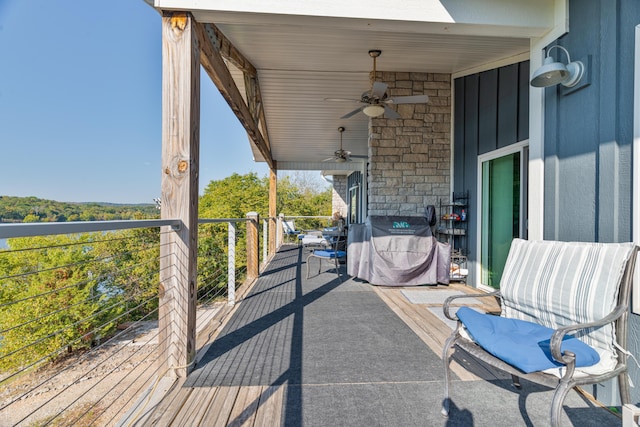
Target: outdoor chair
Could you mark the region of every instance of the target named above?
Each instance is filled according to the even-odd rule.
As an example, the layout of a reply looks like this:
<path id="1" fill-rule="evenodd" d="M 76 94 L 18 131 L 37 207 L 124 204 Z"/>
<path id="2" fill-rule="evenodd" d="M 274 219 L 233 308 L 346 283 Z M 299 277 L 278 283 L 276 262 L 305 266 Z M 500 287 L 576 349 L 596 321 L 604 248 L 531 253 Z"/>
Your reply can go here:
<path id="1" fill-rule="evenodd" d="M 307 258 L 306 265 L 307 263 L 307 280 L 310 276 L 310 261 L 313 257 L 318 259 L 318 274 L 320 274 L 322 264 L 322 260 L 331 262 L 333 265 L 338 276 L 342 281 L 339 265 L 341 260 L 345 260 L 347 255 L 346 248 L 346 237 L 344 228 L 340 227 L 337 235 L 332 238 L 330 246 L 323 249 L 313 249 L 311 253 Z"/>
<path id="2" fill-rule="evenodd" d="M 298 239 L 298 237 L 302 232 L 300 231 L 295 229 L 295 225 L 293 220 L 283 220 L 282 223 L 283 230 L 285 238 L 285 241 L 289 241 L 289 238 L 294 238 Z"/>
<path id="3" fill-rule="evenodd" d="M 445 376 L 442 415 L 448 416 L 450 400 L 450 351 L 455 346 L 477 359 L 511 374 L 514 386 L 520 389 L 520 377 L 555 389 L 550 412 L 551 426 L 559 426 L 562 407 L 566 395 L 575 386 L 600 383 L 617 376 L 622 405 L 630 403 L 629 384 L 627 374 L 627 324 L 632 280 L 638 247 L 631 243 L 587 243 L 544 241 L 527 241 L 516 238 L 512 243 L 500 283 L 500 290 L 488 294 L 452 296 L 446 300 L 443 309 L 446 317 L 457 322 L 457 328 L 446 341 L 443 350 Z M 502 310 L 500 316 L 480 313 L 468 307 L 461 307 L 454 315 L 451 311 L 451 304 L 470 297 L 500 298 Z"/>
<path id="4" fill-rule="evenodd" d="M 299 245 L 306 247 L 327 247 L 331 244 L 324 238 L 320 232 L 309 232 L 298 236 L 298 241 Z"/>

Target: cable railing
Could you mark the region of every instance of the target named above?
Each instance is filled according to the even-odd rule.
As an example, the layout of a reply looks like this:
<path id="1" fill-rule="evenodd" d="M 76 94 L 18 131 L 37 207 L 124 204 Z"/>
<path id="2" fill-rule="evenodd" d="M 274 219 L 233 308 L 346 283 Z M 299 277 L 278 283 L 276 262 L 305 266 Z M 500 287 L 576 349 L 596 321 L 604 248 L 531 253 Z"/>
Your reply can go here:
<path id="1" fill-rule="evenodd" d="M 178 220 L 147 220 L 65 223 L 0 224 L 0 239 L 7 239 L 8 249 L 0 249 L 0 417 L 2 425 L 114 425 L 142 393 L 155 386 L 167 372 L 161 372 L 158 350 L 167 338 L 157 327 L 162 321 L 158 306 L 161 271 L 174 248 L 161 249 L 161 235 L 179 228 Z M 201 219 L 199 229 L 196 325 L 196 346 L 201 349 L 222 322 L 220 318 L 234 302 L 237 289 L 247 278 L 246 239 L 247 218 Z"/>

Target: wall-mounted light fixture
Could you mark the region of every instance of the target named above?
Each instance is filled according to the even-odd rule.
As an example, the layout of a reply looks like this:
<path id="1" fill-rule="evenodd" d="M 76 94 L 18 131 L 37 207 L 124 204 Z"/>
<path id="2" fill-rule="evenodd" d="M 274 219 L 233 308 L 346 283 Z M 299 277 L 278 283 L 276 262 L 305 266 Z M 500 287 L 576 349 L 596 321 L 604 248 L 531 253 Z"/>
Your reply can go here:
<path id="1" fill-rule="evenodd" d="M 549 87 L 560 83 L 566 87 L 572 87 L 578 84 L 583 76 L 585 71 L 585 66 L 583 62 L 579 61 L 571 62 L 569 52 L 563 47 L 559 45 L 554 45 L 547 49 L 543 65 L 534 72 L 530 81 L 531 86 L 538 87 Z M 553 48 L 558 48 L 565 52 L 567 59 L 567 64 L 560 62 L 555 62 L 550 53 Z"/>

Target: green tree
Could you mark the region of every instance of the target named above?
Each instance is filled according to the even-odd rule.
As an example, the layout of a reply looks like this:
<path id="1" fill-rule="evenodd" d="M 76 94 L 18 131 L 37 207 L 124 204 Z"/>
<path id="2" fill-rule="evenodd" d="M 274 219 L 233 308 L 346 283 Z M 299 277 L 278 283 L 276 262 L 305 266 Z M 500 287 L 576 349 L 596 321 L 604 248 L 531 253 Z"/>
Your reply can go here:
<path id="1" fill-rule="evenodd" d="M 204 193 L 199 202 L 199 218 L 245 218 L 248 212 L 256 212 L 263 214 L 268 211 L 268 178 L 259 178 L 255 172 L 243 175 L 235 174 L 221 180 L 210 182 L 205 189 Z M 221 289 L 225 288 L 227 281 L 228 223 L 200 225 L 199 234 L 198 287 L 199 296 L 219 293 Z M 246 266 L 246 225 L 243 221 L 236 224 L 236 269 L 241 272 Z M 238 274 L 237 281 L 243 280 L 243 276 Z"/>
<path id="2" fill-rule="evenodd" d="M 258 212 L 264 219 L 268 211 L 268 203 L 269 183 L 268 178 L 260 178 L 254 173 L 243 175 L 235 174 L 218 181 L 212 181 L 207 185 L 199 204 L 199 218 L 245 218 L 248 212 Z M 199 245 L 198 278 L 199 294 L 215 293 L 225 288 L 227 281 L 227 236 L 228 224 L 202 224 L 199 229 Z M 318 216 L 331 216 L 331 188 L 321 188 L 307 180 L 303 175 L 293 177 L 285 176 L 278 180 L 277 202 L 278 212 L 283 212 L 287 215 Z M 240 272 L 246 265 L 246 224 L 242 222 L 237 224 L 236 233 L 236 267 Z M 296 224 L 308 229 L 316 229 L 326 226 L 326 221 L 314 219 L 296 221 Z M 238 276 L 236 280 L 241 281 L 243 276 Z"/>
<path id="3" fill-rule="evenodd" d="M 88 262 L 94 256 L 88 248 L 95 235 L 86 235 L 36 237 L 9 239 L 8 243 L 11 250 L 0 252 L 0 276 L 5 278 L 0 289 L 0 328 L 2 339 L 0 350 L 0 367 L 23 366 L 47 356 L 52 358 L 72 343 L 77 343 L 79 347 L 90 345 L 94 328 L 93 314 L 100 310 L 101 297 L 96 291 L 98 282 L 91 278 L 98 276 L 94 266 Z"/>
<path id="4" fill-rule="evenodd" d="M 160 234 L 157 228 L 124 230 L 116 232 L 8 239 L 9 250 L 0 251 L 0 369 L 23 366 L 44 358 L 53 358 L 68 347 L 79 348 L 89 346 L 96 335 L 106 336 L 120 322 L 155 315 L 158 303 Z M 264 218 L 268 210 L 269 180 L 252 173 L 244 175 L 234 174 L 222 180 L 209 182 L 199 203 L 199 218 L 244 218 L 248 212 L 257 212 Z M 138 219 L 150 217 L 146 210 L 113 206 L 66 204 L 34 198 L 16 198 L 0 195 L 0 214 L 3 219 L 31 221 L 73 219 L 86 220 L 129 217 Z M 227 282 L 227 223 L 201 225 L 199 230 L 198 291 L 200 295 L 223 293 Z M 331 215 L 331 190 L 286 176 L 278 181 L 278 211 L 290 215 Z M 243 280 L 242 271 L 246 264 L 246 227 L 244 221 L 239 221 L 236 230 L 236 263 L 238 283 Z M 317 228 L 326 225 L 323 221 L 311 221 L 304 227 Z M 153 215 L 159 215 L 154 206 Z"/>
<path id="5" fill-rule="evenodd" d="M 330 187 L 320 188 L 309 181 L 307 176 L 301 175 L 294 175 L 292 176 L 285 176 L 278 180 L 278 186 L 277 199 L 278 213 L 283 213 L 289 216 L 332 216 L 332 196 Z M 326 220 L 314 219 L 296 220 L 296 228 L 301 229 L 319 229 L 328 225 Z"/>
<path id="6" fill-rule="evenodd" d="M 8 239 L 9 250 L 0 251 L 0 275 L 2 282 L 0 289 L 0 369 L 29 365 L 42 359 L 54 359 L 68 348 L 78 349 L 90 346 L 96 338 L 109 335 L 118 323 L 128 320 L 136 320 L 151 314 L 150 318 L 157 318 L 159 270 L 159 229 L 133 229 L 107 233 L 96 233 Z"/>
<path id="7" fill-rule="evenodd" d="M 160 243 L 160 232 L 158 228 L 122 230 L 114 234 L 114 239 L 107 243 L 108 247 L 106 251 L 111 257 L 112 269 L 114 273 L 105 284 L 105 291 L 113 298 L 117 295 L 123 302 L 129 318 L 137 320 L 143 317 L 157 319 L 159 279 Z M 150 312 L 154 315 L 149 317 Z"/>
<path id="8" fill-rule="evenodd" d="M 70 203 L 41 199 L 34 197 L 24 197 L 0 196 L 0 221 L 6 221 L 17 222 L 22 221 L 26 222 L 45 221 L 49 222 L 74 221 L 81 219 L 86 221 L 149 218 L 157 218 L 159 213 L 153 204 L 137 204 L 131 205 L 125 204 L 89 203 Z"/>
<path id="9" fill-rule="evenodd" d="M 23 222 L 27 223 L 38 222 L 40 219 L 40 217 L 34 214 L 29 214 L 25 216 L 24 215 Z"/>

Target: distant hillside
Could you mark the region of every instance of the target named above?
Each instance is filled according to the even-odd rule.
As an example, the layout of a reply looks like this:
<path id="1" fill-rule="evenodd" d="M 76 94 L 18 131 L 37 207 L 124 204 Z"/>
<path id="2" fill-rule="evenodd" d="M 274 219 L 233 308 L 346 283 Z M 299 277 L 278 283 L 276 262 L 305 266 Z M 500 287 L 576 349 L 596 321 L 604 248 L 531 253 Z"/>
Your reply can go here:
<path id="1" fill-rule="evenodd" d="M 77 203 L 61 202 L 31 197 L 0 196 L 0 222 L 55 222 L 78 221 L 116 220 L 139 219 L 148 219 L 159 218 L 159 212 L 153 204 L 123 204 L 90 202 L 84 203 Z"/>

